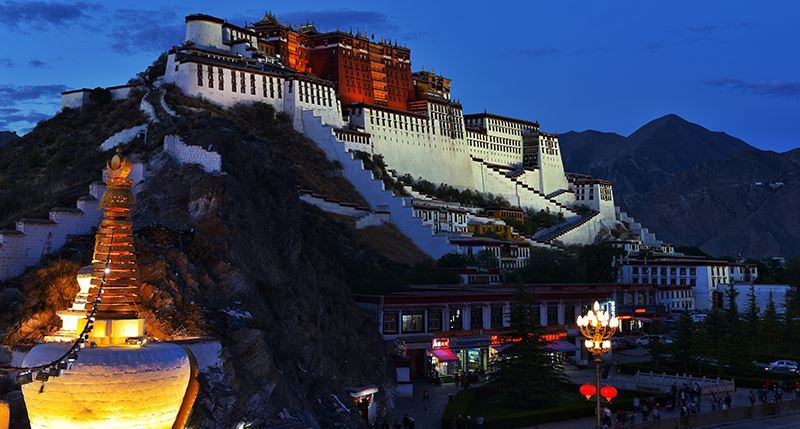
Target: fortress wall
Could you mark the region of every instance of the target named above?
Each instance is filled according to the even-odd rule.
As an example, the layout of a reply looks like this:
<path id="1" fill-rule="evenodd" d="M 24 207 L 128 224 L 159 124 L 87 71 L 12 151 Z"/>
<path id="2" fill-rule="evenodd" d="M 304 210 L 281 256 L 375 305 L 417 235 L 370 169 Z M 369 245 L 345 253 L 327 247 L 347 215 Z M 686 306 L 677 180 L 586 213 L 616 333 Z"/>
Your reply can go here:
<path id="1" fill-rule="evenodd" d="M 0 280 L 18 276 L 23 273 L 26 267 L 25 260 L 25 244 L 24 246 L 25 235 L 15 230 L 0 232 Z"/>
<path id="2" fill-rule="evenodd" d="M 82 229 L 82 221 L 84 218 L 84 213 L 77 209 L 54 209 L 49 212 L 49 219 L 57 225 L 53 232 L 52 241 L 52 248 L 57 249 L 61 248 L 66 242 L 68 235 L 79 234 Z"/>
<path id="3" fill-rule="evenodd" d="M 139 133 L 143 133 L 147 128 L 148 124 L 142 124 L 142 125 L 131 127 L 118 132 L 106 139 L 100 146 L 100 151 L 108 151 L 120 145 L 125 144 L 133 140 Z"/>
<path id="4" fill-rule="evenodd" d="M 61 110 L 68 108 L 80 109 L 88 103 L 89 91 L 84 89 L 82 90 L 67 92 L 61 94 Z"/>
<path id="5" fill-rule="evenodd" d="M 301 194 L 300 200 L 315 206 L 326 212 L 333 213 L 348 217 L 359 218 L 370 214 L 370 211 L 365 209 L 351 206 L 341 205 L 341 204 L 308 194 Z"/>
<path id="6" fill-rule="evenodd" d="M 198 146 L 194 146 L 186 145 L 177 135 L 167 135 L 164 139 L 164 152 L 168 153 L 173 159 L 182 164 L 194 164 L 199 165 L 208 173 L 221 173 L 221 156 L 217 153 L 213 151 L 208 151 Z"/>
<path id="7" fill-rule="evenodd" d="M 35 220 L 21 220 L 16 222 L 16 229 L 24 234 L 25 258 L 25 266 L 28 267 L 37 265 L 43 256 L 55 250 L 53 247 L 53 238 L 57 224 L 47 219 L 37 219 Z"/>
<path id="8" fill-rule="evenodd" d="M 348 179 L 375 211 L 385 211 L 389 213 L 390 221 L 407 237 L 424 252 L 434 258 L 439 258 L 445 254 L 457 251 L 456 246 L 451 245 L 446 237 L 442 235 L 434 235 L 431 228 L 422 224 L 421 220 L 413 216 L 413 208 L 404 205 L 402 198 L 393 195 L 391 191 L 386 190 L 382 181 L 375 179 L 371 171 L 365 169 L 362 161 L 354 159 L 351 153 L 346 151 L 345 145 L 334 137 L 334 132 L 332 128 L 326 125 L 310 111 L 303 111 L 304 133 L 316 143 L 326 154 L 329 159 L 337 161 L 341 164 L 344 177 Z"/>

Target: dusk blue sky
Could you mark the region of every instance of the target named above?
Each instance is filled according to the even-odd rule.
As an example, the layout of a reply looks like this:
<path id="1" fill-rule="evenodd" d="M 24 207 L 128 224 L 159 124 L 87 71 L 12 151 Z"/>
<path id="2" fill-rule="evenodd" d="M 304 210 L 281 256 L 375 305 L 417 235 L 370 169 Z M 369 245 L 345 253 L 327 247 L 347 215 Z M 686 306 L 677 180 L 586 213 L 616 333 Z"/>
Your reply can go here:
<path id="1" fill-rule="evenodd" d="M 465 113 L 484 111 L 540 121 L 544 130 L 551 132 L 592 129 L 628 134 L 655 117 L 674 113 L 713 130 L 725 131 L 761 148 L 782 151 L 800 146 L 800 3 L 793 1 L 563 1 L 485 2 L 453 1 L 239 1 L 104 1 L 100 2 L 0 1 L 0 99 L 0 129 L 28 130 L 39 120 L 57 112 L 60 90 L 121 84 L 146 67 L 161 52 L 182 41 L 185 15 L 200 12 L 226 18 L 237 24 L 258 20 L 267 9 L 295 24 L 314 19 L 319 29 L 353 28 L 396 40 L 411 47 L 413 69 L 431 68 L 453 79 L 453 95 L 463 103 Z"/>

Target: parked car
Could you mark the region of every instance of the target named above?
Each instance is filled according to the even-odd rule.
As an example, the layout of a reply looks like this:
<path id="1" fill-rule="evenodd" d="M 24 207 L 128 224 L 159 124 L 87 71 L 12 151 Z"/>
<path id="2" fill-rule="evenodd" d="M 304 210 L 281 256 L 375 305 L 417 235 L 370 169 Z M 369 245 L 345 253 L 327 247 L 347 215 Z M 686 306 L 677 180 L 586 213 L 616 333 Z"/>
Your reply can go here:
<path id="1" fill-rule="evenodd" d="M 691 318 L 692 322 L 696 323 L 700 323 L 706 320 L 707 316 L 707 314 L 703 313 L 693 313 L 692 315 L 691 313 Z"/>
<path id="2" fill-rule="evenodd" d="M 669 338 L 665 336 L 661 335 L 646 335 L 641 337 L 636 340 L 635 345 L 638 347 L 642 346 L 645 347 L 649 346 L 655 339 L 659 340 L 661 344 L 672 344 L 673 341 Z"/>
<path id="3" fill-rule="evenodd" d="M 778 360 L 770 363 L 767 369 L 773 372 L 798 372 L 798 363 L 794 361 L 786 360 Z"/>
<path id="4" fill-rule="evenodd" d="M 625 338 L 612 338 L 611 342 L 612 346 L 612 349 L 621 350 L 630 349 L 636 346 L 629 340 Z"/>

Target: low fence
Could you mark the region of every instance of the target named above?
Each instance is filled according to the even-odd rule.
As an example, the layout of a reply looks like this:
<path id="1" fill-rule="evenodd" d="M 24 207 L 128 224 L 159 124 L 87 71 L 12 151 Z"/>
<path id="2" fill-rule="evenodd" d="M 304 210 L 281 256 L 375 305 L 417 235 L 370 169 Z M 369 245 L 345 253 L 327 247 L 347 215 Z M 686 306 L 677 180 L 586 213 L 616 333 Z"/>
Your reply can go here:
<path id="1" fill-rule="evenodd" d="M 800 399 L 760 404 L 754 406 L 748 407 L 733 408 L 728 410 L 709 412 L 693 415 L 665 418 L 661 420 L 639 423 L 627 427 L 633 429 L 676 429 L 691 428 L 747 421 L 745 420 L 800 412 Z"/>
<path id="2" fill-rule="evenodd" d="M 660 374 L 651 372 L 647 373 L 639 371 L 629 379 L 623 380 L 632 386 L 624 386 L 630 389 L 635 390 L 669 392 L 674 384 L 679 388 L 685 384 L 689 386 L 700 385 L 703 395 L 713 393 L 718 395 L 735 392 L 735 385 L 733 380 L 728 380 L 716 378 L 694 377 L 690 375 L 671 375 L 664 373 Z"/>

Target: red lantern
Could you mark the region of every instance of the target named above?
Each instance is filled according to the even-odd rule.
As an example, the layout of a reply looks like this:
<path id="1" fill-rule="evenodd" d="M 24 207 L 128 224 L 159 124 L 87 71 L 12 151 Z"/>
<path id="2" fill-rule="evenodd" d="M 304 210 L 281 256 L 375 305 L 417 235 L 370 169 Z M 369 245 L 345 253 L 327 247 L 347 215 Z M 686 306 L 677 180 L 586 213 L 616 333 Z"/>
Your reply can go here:
<path id="1" fill-rule="evenodd" d="M 618 392 L 616 388 L 612 386 L 604 386 L 600 389 L 600 393 L 602 397 L 604 397 L 607 401 L 611 402 L 613 398 L 615 398 L 616 397 Z"/>
<path id="2" fill-rule="evenodd" d="M 588 400 L 596 393 L 596 386 L 592 384 L 583 384 L 580 388 L 579 390 L 582 395 L 586 397 L 587 401 Z"/>

